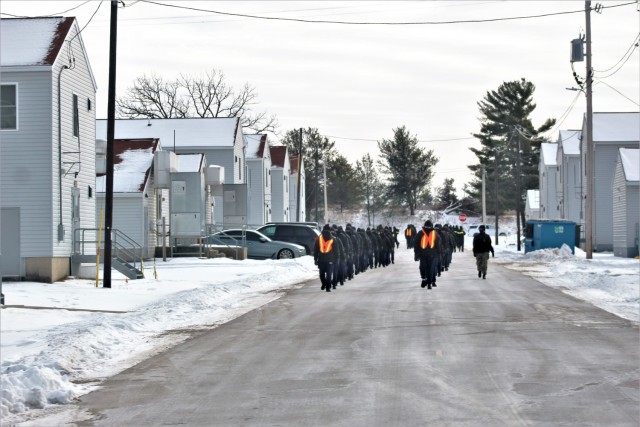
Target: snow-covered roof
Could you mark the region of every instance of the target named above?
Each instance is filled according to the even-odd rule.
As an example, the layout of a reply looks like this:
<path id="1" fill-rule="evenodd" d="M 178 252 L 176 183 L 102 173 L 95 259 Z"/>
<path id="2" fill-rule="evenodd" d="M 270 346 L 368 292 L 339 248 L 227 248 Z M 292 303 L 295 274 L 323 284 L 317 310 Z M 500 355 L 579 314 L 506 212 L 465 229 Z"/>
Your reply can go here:
<path id="1" fill-rule="evenodd" d="M 593 114 L 593 142 L 633 142 L 640 141 L 640 112 L 599 112 Z"/>
<path id="2" fill-rule="evenodd" d="M 52 65 L 61 49 L 65 39 L 75 20 L 73 17 L 48 17 L 46 18 L 13 18 L 0 20 L 0 66 Z"/>
<path id="3" fill-rule="evenodd" d="M 198 172 L 202 170 L 204 166 L 204 154 L 185 154 L 183 155 L 178 155 L 177 158 L 178 161 L 177 172 Z"/>
<path id="4" fill-rule="evenodd" d="M 246 143 L 246 150 L 245 155 L 247 160 L 254 159 L 260 159 L 264 158 L 264 148 L 266 144 L 267 136 L 266 134 L 252 134 L 250 135 L 244 135 Z"/>
<path id="5" fill-rule="evenodd" d="M 541 157 L 545 166 L 557 166 L 557 162 L 556 158 L 557 154 L 558 144 L 554 143 L 541 143 Z"/>
<path id="6" fill-rule="evenodd" d="M 562 144 L 562 150 L 565 155 L 580 155 L 580 150 L 581 130 L 560 130 L 559 135 L 558 144 Z"/>
<path id="7" fill-rule="evenodd" d="M 626 180 L 632 182 L 638 182 L 640 179 L 640 149 L 636 149 L 620 148 L 619 153 L 622 165 Z"/>
<path id="8" fill-rule="evenodd" d="M 159 138 L 163 150 L 173 150 L 175 136 L 175 148 L 212 148 L 233 147 L 236 141 L 237 131 L 239 124 L 239 118 L 232 117 L 230 118 L 186 118 L 164 119 L 116 119 L 114 129 L 114 138 Z M 96 139 L 106 140 L 107 126 L 107 119 L 98 119 L 96 123 Z"/>
<path id="9" fill-rule="evenodd" d="M 534 190 L 529 189 L 531 190 L 527 190 L 527 198 L 526 196 L 527 203 L 529 208 L 535 210 L 539 209 L 540 204 L 539 191 L 539 190 L 532 189 Z"/>
<path id="10" fill-rule="evenodd" d="M 114 164 L 113 187 L 114 193 L 135 193 L 143 191 L 153 163 L 154 152 L 156 151 L 158 143 L 158 139 L 116 139 L 114 142 Z M 106 174 L 99 174 L 96 178 L 96 192 L 106 192 Z"/>

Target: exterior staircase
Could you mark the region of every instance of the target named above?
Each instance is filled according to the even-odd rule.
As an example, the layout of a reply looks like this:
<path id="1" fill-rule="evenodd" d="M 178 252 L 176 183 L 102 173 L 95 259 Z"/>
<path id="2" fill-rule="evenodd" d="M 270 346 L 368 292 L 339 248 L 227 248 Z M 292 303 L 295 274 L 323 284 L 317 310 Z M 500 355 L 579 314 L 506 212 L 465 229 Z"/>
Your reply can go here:
<path id="1" fill-rule="evenodd" d="M 112 267 L 129 279 L 134 280 L 144 278 L 144 274 L 142 270 L 142 265 L 143 261 L 142 257 L 143 247 L 136 242 L 124 233 L 117 229 L 112 229 L 112 246 L 111 250 L 112 254 Z M 81 264 L 95 264 L 97 259 L 97 249 L 99 248 L 101 254 L 104 254 L 104 241 L 99 241 L 98 237 L 99 233 L 98 229 L 80 228 L 75 230 L 74 237 L 74 250 L 71 259 L 72 275 L 77 275 Z"/>

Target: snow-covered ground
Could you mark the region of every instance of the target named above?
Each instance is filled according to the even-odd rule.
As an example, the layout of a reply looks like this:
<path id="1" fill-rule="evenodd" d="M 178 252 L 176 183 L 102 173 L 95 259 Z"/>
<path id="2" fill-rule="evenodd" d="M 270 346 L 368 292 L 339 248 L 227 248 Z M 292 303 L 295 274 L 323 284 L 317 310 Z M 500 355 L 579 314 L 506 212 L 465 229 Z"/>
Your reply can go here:
<path id="1" fill-rule="evenodd" d="M 53 284 L 26 282 L 4 282 L 3 287 L 7 306 L 0 311 L 1 378 L 0 415 L 4 423 L 16 423 L 30 418 L 52 405 L 71 403 L 73 399 L 90 391 L 104 379 L 187 338 L 193 329 L 214 327 L 278 298 L 284 290 L 300 286 L 306 281 L 318 277 L 312 258 L 307 256 L 296 260 L 237 261 L 226 259 L 179 258 L 157 262 L 155 279 L 153 266 L 146 265 L 146 279 L 128 282 L 115 272 L 111 289 L 96 287 L 94 281 L 73 279 Z M 609 254 L 594 254 L 593 260 L 587 260 L 584 253 L 577 250 L 575 257 L 568 248 L 538 251 L 525 255 L 516 251 L 516 246 L 504 238 L 491 261 L 532 276 L 546 285 L 555 287 L 634 322 L 640 322 L 640 260 L 616 258 Z M 467 238 L 467 249 L 472 241 Z"/>

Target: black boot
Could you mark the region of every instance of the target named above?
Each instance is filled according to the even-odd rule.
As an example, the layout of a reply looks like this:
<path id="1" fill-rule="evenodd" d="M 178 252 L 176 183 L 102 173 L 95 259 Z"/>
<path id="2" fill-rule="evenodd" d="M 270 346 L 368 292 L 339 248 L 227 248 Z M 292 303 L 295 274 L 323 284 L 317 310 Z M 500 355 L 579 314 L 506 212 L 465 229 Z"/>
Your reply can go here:
<path id="1" fill-rule="evenodd" d="M 421 286 L 423 288 L 425 288 L 427 286 L 427 282 L 426 279 L 422 279 Z"/>

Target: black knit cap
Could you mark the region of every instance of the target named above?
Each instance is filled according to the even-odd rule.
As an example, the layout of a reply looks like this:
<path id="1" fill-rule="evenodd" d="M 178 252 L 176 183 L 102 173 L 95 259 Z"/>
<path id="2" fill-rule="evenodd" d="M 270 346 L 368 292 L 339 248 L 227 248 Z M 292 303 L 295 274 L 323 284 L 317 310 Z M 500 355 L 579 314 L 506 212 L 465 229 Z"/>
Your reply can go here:
<path id="1" fill-rule="evenodd" d="M 429 220 L 428 220 L 424 223 L 424 227 L 427 228 L 431 228 L 433 227 L 433 223 Z"/>

